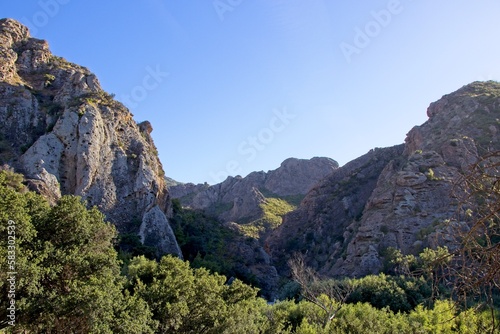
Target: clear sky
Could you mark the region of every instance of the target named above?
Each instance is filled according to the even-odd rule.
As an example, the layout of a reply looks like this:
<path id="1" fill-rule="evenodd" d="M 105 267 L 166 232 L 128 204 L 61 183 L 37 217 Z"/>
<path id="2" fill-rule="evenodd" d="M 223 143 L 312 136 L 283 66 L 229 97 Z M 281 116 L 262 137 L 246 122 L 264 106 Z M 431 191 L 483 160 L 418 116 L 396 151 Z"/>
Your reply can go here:
<path id="1" fill-rule="evenodd" d="M 29 26 L 34 37 L 48 40 L 54 54 L 87 67 L 97 75 L 103 87 L 128 106 L 137 121 L 150 120 L 154 128 L 153 135 L 167 176 L 183 182 L 219 182 L 228 175 L 245 175 L 253 171 L 275 169 L 287 157 L 307 158 L 325 156 L 335 159 L 342 165 L 376 147 L 385 147 L 402 143 L 411 128 L 426 121 L 426 109 L 430 103 L 472 81 L 500 79 L 500 2 L 496 0 L 381 0 L 215 0 L 168 1 L 164 0 L 117 1 L 77 0 L 2 1 L 0 16 L 17 19 Z"/>

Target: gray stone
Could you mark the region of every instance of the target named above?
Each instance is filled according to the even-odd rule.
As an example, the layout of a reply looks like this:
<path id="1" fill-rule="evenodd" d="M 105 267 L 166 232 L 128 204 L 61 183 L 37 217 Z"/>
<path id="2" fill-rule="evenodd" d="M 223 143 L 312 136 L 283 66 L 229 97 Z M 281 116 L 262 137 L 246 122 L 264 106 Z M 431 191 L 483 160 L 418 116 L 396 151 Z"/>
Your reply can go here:
<path id="1" fill-rule="evenodd" d="M 64 194 L 79 195 L 91 206 L 96 206 L 106 215 L 106 219 L 115 224 L 120 232 L 140 233 L 143 240 L 158 249 L 158 255 L 169 253 L 182 256 L 168 221 L 171 210 L 170 198 L 163 175 L 163 170 L 150 134 L 153 130 L 148 121 L 138 126 L 127 109 L 102 90 L 96 76 L 85 68 L 68 62 L 51 54 L 47 42 L 29 37 L 28 29 L 14 20 L 0 20 L 0 105 L 6 107 L 0 107 L 0 133 L 11 149 L 2 161 L 25 175 L 28 185 L 45 196 L 53 203 Z"/>

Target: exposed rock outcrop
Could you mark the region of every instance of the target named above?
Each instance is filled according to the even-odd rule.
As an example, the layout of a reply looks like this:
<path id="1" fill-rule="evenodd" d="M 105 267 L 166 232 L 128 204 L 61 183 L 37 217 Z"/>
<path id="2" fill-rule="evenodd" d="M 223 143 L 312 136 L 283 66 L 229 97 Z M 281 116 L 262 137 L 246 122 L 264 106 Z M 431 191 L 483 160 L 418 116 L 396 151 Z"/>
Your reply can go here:
<path id="1" fill-rule="evenodd" d="M 140 233 L 143 241 L 150 246 L 157 247 L 158 254 L 170 253 L 181 255 L 168 221 L 170 201 L 161 164 L 151 137 L 152 126 L 147 122 L 137 125 L 130 112 L 110 95 L 103 91 L 95 75 L 85 68 L 71 63 L 51 53 L 47 42 L 30 37 L 28 29 L 12 19 L 2 19 L 0 26 L 0 163 L 11 165 L 15 170 L 24 174 L 30 187 L 55 202 L 62 194 L 72 194 L 82 196 L 90 206 L 96 205 L 121 232 Z"/>
<path id="2" fill-rule="evenodd" d="M 357 232 L 349 242 L 345 259 L 338 259 L 334 273 L 340 275 L 359 276 L 379 271 L 382 267 L 382 253 L 388 246 L 400 249 L 405 253 L 418 253 L 424 247 L 446 244 L 453 248 L 450 236 L 443 238 L 442 233 L 447 227 L 446 221 L 456 218 L 457 202 L 455 185 L 457 181 L 481 155 L 488 151 L 500 149 L 498 134 L 500 113 L 500 84 L 495 82 L 475 82 L 445 96 L 438 101 L 431 104 L 427 112 L 429 120 L 425 123 L 412 129 L 407 136 L 404 154 L 398 161 L 391 162 L 383 171 L 366 207 Z"/>
<path id="3" fill-rule="evenodd" d="M 245 177 L 229 177 L 221 183 L 212 186 L 204 185 L 185 184 L 174 186 L 169 188 L 173 198 L 179 198 L 183 205 L 194 209 L 201 210 L 218 218 L 224 222 L 233 222 L 242 223 L 251 221 L 258 218 L 263 214 L 260 206 L 268 196 L 280 197 L 304 195 L 318 182 L 335 171 L 338 167 L 338 163 L 330 158 L 315 157 L 309 160 L 303 159 L 290 158 L 284 161 L 279 168 L 268 172 L 254 172 Z"/>
<path id="4" fill-rule="evenodd" d="M 225 243 L 225 251 L 238 259 L 238 265 L 233 269 L 247 278 L 250 277 L 261 289 L 262 295 L 271 300 L 275 298 L 279 283 L 279 277 L 277 269 L 272 265 L 269 250 L 264 241 L 268 233 L 281 222 L 281 217 L 267 207 L 272 198 L 277 203 L 289 202 L 284 205 L 291 208 L 300 201 L 310 188 L 323 178 L 335 172 L 338 167 L 337 161 L 327 158 L 315 158 L 308 160 L 291 158 L 284 161 L 279 168 L 268 172 L 254 172 L 245 177 L 228 177 L 224 182 L 211 186 L 204 184 L 178 184 L 169 188 L 173 197 L 178 198 L 183 206 L 202 212 L 209 216 L 215 217 L 228 228 L 236 232 L 234 238 Z M 255 232 L 249 234 L 249 230 Z"/>
<path id="5" fill-rule="evenodd" d="M 354 231 L 352 224 L 360 220 L 364 209 L 369 198 L 376 186 L 379 177 L 382 171 L 389 162 L 402 154 L 403 150 L 403 144 L 391 148 L 375 149 L 340 168 L 315 186 L 306 196 L 298 209 L 286 215 L 282 225 L 275 230 L 266 242 L 272 253 L 273 262 L 282 274 L 287 274 L 287 261 L 294 252 L 302 252 L 309 264 L 323 274 L 331 275 L 337 258 L 345 256 L 346 241 L 350 239 Z"/>
<path id="6" fill-rule="evenodd" d="M 408 133 L 404 148 L 395 148 L 368 164 L 369 170 L 352 171 L 348 164 L 326 179 L 311 191 L 298 209 L 286 216 L 283 223 L 269 240 L 274 262 L 286 274 L 286 255 L 295 251 L 304 253 L 309 264 L 325 275 L 332 276 L 362 276 L 382 270 L 384 250 L 391 246 L 400 249 L 405 253 L 417 253 L 427 246 L 451 245 L 451 239 L 446 237 L 447 221 L 455 217 L 457 202 L 454 185 L 459 177 L 468 172 L 470 165 L 486 152 L 500 149 L 499 135 L 500 103 L 500 84 L 495 82 L 475 82 L 431 104 L 427 112 L 429 120 L 421 126 L 416 126 Z M 344 170 L 349 176 L 345 179 L 339 177 Z M 370 154 L 354 161 L 369 159 Z M 378 152 L 371 152 L 372 160 Z M 359 173 L 363 176 L 358 180 Z"/>

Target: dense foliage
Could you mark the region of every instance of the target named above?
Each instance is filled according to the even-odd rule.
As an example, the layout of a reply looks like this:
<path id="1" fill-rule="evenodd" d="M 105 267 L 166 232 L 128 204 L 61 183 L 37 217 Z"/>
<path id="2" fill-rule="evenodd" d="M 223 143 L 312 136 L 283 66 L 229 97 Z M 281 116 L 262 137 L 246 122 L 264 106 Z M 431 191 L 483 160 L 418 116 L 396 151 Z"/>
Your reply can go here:
<path id="1" fill-rule="evenodd" d="M 234 231 L 222 225 L 219 221 L 200 212 L 193 210 L 182 208 L 178 200 L 173 200 L 173 206 L 174 216 L 171 222 L 177 240 L 185 259 L 191 263 L 193 267 L 198 268 L 203 267 L 215 272 L 231 277 L 241 276 L 237 268 L 240 259 L 236 258 L 234 253 L 227 252 L 228 245 L 238 239 L 238 234 Z"/>
<path id="2" fill-rule="evenodd" d="M 142 300 L 124 290 L 125 279 L 119 275 L 120 265 L 113 247 L 113 240 L 116 235 L 115 228 L 104 221 L 103 215 L 95 208 L 88 210 L 78 197 L 64 196 L 54 207 L 50 207 L 44 198 L 26 190 L 21 183 L 22 177 L 3 170 L 0 174 L 0 230 L 2 237 L 0 243 L 0 287 L 2 294 L 0 313 L 0 324 L 4 327 L 27 330 L 31 332 L 90 333 L 127 333 L 136 332 L 153 333 L 151 313 L 147 304 Z M 8 263 L 7 230 L 9 220 L 15 223 L 15 254 L 14 263 Z M 15 300 L 15 326 L 8 325 L 7 308 L 11 300 Z M 7 278 L 15 277 L 15 296 L 8 296 L 7 291 L 11 286 Z M 10 273 L 13 268 L 16 275 Z"/>
<path id="3" fill-rule="evenodd" d="M 65 196 L 54 206 L 50 207 L 44 198 L 24 188 L 21 176 L 5 171 L 0 171 L 0 290 L 2 294 L 0 309 L 0 331 L 7 333 L 27 332 L 32 333 L 358 333 L 474 333 L 489 331 L 491 325 L 489 316 L 479 310 L 459 309 L 455 303 L 438 299 L 426 305 L 421 302 L 433 294 L 425 289 L 430 283 L 416 279 L 405 280 L 403 276 L 371 276 L 350 282 L 354 288 L 349 302 L 340 306 L 331 321 L 325 322 L 325 312 L 309 301 L 281 301 L 271 305 L 257 295 L 257 290 L 237 280 L 227 281 L 225 276 L 214 274 L 203 268 L 194 268 L 186 261 L 167 256 L 158 261 L 141 256 L 134 257 L 125 264 L 120 262 L 114 246 L 117 237 L 115 228 L 106 222 L 102 214 L 95 208 L 87 209 L 79 197 Z M 10 269 L 11 259 L 15 259 L 15 297 L 11 298 Z M 15 229 L 15 258 L 9 258 L 9 234 Z M 15 300 L 15 326 L 9 325 L 8 310 L 11 299 Z M 318 295 L 317 299 L 332 305 L 340 302 L 326 295 Z M 185 244 L 196 246 L 195 232 L 187 237 Z"/>

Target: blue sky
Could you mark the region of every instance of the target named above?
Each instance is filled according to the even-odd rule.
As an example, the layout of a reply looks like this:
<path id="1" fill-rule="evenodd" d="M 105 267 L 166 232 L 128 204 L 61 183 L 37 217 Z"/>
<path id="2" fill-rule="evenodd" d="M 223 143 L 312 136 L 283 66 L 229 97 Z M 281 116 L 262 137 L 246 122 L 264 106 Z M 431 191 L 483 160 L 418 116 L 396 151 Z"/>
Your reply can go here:
<path id="1" fill-rule="evenodd" d="M 87 67 L 97 75 L 103 88 L 127 104 L 137 121 L 148 120 L 154 125 L 153 135 L 167 176 L 183 182 L 219 182 L 229 175 L 245 175 L 253 171 L 275 169 L 287 157 L 307 158 L 325 156 L 335 159 L 342 165 L 376 147 L 392 146 L 403 142 L 407 131 L 427 120 L 426 109 L 431 102 L 475 80 L 500 80 L 500 44 L 498 40 L 500 5 L 499 1 L 442 0 L 337 1 L 317 0 L 193 0 L 188 2 L 159 0 L 123 1 L 27 0 L 3 2 L 0 16 L 17 19 L 29 26 L 33 36 L 48 40 L 52 53 Z"/>

